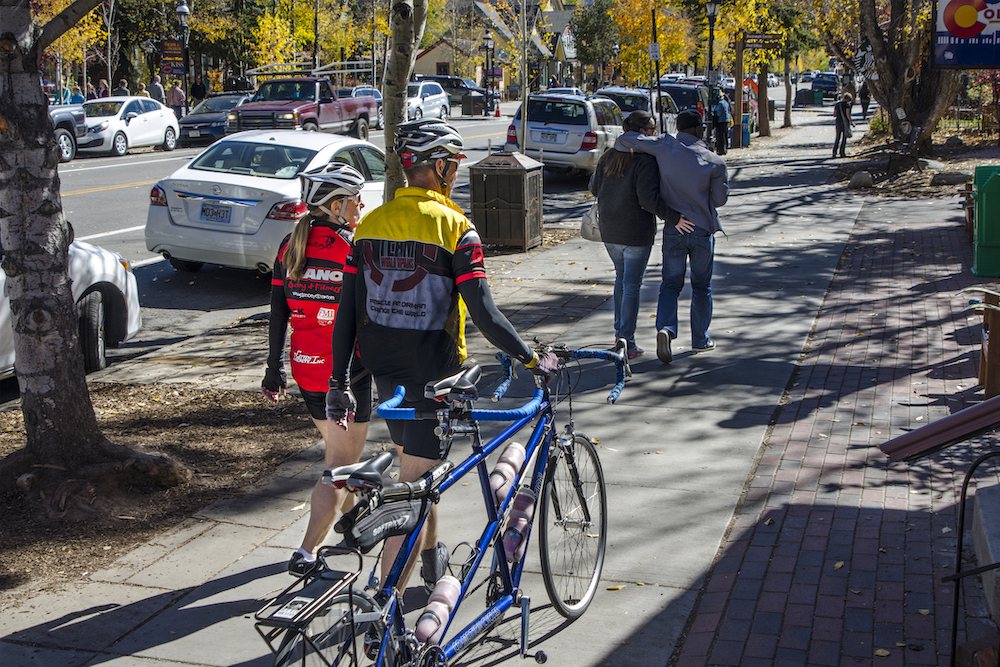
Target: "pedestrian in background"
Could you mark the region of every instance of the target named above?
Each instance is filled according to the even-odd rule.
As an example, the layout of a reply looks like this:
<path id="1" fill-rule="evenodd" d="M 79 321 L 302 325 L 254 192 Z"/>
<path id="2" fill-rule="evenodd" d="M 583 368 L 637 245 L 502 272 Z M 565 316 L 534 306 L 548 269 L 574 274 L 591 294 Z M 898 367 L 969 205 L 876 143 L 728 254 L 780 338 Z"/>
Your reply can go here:
<path id="1" fill-rule="evenodd" d="M 119 85 L 110 93 L 114 96 L 130 96 L 131 94 L 128 88 L 127 80 L 123 79 L 119 81 Z"/>
<path id="2" fill-rule="evenodd" d="M 291 323 L 291 370 L 308 410 L 324 441 L 326 469 L 358 462 L 363 452 L 372 406 L 371 375 L 353 358 L 351 386 L 358 403 L 350 429 L 341 428 L 326 419 L 326 399 L 332 367 L 332 333 L 341 298 L 342 276 L 353 248 L 353 233 L 361 216 L 360 192 L 365 178 L 352 167 L 339 163 L 332 163 L 300 175 L 303 199 L 309 211 L 282 242 L 273 269 L 267 369 L 261 386 L 265 400 L 276 403 L 286 386 L 283 358 L 287 329 Z M 288 572 L 301 577 L 316 567 L 316 551 L 326 538 L 336 518 L 337 511 L 348 498 L 347 491 L 323 484 L 318 479 L 312 493 L 309 521 L 301 546 L 289 559 Z"/>
<path id="3" fill-rule="evenodd" d="M 692 348 L 696 352 L 711 351 L 717 346 L 708 333 L 712 315 L 712 296 L 711 281 L 714 264 L 714 234 L 721 230 L 716 208 L 727 203 L 729 191 L 727 169 L 723 159 L 711 152 L 702 140 L 703 126 L 701 115 L 695 110 L 684 110 L 677 117 L 677 136 L 643 137 L 633 132 L 625 132 L 616 142 L 615 148 L 619 150 L 635 150 L 655 155 L 660 175 L 660 192 L 667 205 L 682 216 L 676 226 L 665 225 L 663 236 L 662 281 L 660 287 L 656 318 L 657 336 L 657 356 L 664 364 L 672 361 L 671 341 L 678 336 L 678 299 L 690 263 L 692 292 L 690 319 Z"/>
<path id="4" fill-rule="evenodd" d="M 836 103 L 834 108 L 835 122 L 835 140 L 833 148 L 833 157 L 846 157 L 846 142 L 848 138 L 852 136 L 853 119 L 851 119 L 852 95 L 848 92 L 843 94 L 841 100 Z"/>
<path id="5" fill-rule="evenodd" d="M 175 80 L 172 87 L 166 93 L 166 103 L 174 112 L 176 117 L 179 119 L 184 115 L 184 105 L 186 98 L 184 91 L 180 87 L 181 83 L 179 80 Z"/>
<path id="6" fill-rule="evenodd" d="M 721 92 L 718 103 L 715 106 L 713 111 L 716 150 L 716 154 L 723 155 L 727 153 L 729 138 L 729 133 L 732 117 L 730 104 L 726 94 Z"/>
<path id="7" fill-rule="evenodd" d="M 152 99 L 161 103 L 165 103 L 165 92 L 160 80 L 159 75 L 154 75 L 148 89 L 150 96 Z"/>
<path id="8" fill-rule="evenodd" d="M 94 87 L 91 83 L 86 83 L 86 100 L 93 100 L 98 98 L 98 95 Z"/>
<path id="9" fill-rule="evenodd" d="M 72 90 L 73 93 L 70 99 L 70 104 L 81 104 L 86 100 L 79 86 L 74 86 Z"/>
<path id="10" fill-rule="evenodd" d="M 201 75 L 196 75 L 195 80 L 190 90 L 192 102 L 192 106 L 195 106 L 205 99 L 207 95 L 206 86 L 203 84 Z"/>
<path id="11" fill-rule="evenodd" d="M 150 96 L 149 92 L 147 91 L 144 83 L 140 82 L 137 85 L 137 90 L 135 94 L 137 96 L 149 98 Z"/>
<path id="12" fill-rule="evenodd" d="M 676 224 L 680 216 L 668 208 L 660 196 L 659 185 L 659 173 L 656 161 L 651 155 L 613 150 L 604 152 L 590 181 L 589 190 L 597 199 L 601 236 L 615 269 L 614 300 L 614 312 L 615 340 L 624 339 L 627 343 L 627 357 L 632 359 L 642 355 L 645 351 L 637 345 L 635 339 L 640 301 L 640 290 L 655 236 L 657 217 L 665 219 L 668 225 Z M 630 113 L 623 123 L 623 129 L 646 136 L 656 136 L 656 123 L 649 112 L 638 110 Z"/>
<path id="13" fill-rule="evenodd" d="M 867 81 L 865 79 L 859 92 L 859 99 L 861 107 L 863 120 L 867 119 L 868 110 L 871 98 L 871 96 Z"/>

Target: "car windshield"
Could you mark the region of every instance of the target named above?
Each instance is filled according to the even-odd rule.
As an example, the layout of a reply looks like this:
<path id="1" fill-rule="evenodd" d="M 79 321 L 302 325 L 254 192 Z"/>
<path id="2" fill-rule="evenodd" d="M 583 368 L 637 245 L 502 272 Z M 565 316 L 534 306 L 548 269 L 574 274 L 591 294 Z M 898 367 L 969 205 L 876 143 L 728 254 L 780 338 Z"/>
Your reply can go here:
<path id="1" fill-rule="evenodd" d="M 254 101 L 274 101 L 297 100 L 303 99 L 308 100 L 313 100 L 315 84 L 311 81 L 275 81 L 263 83 L 254 97 Z"/>
<path id="2" fill-rule="evenodd" d="M 419 84 L 409 84 L 407 87 L 407 97 L 419 97 L 420 92 L 420 88 Z"/>
<path id="3" fill-rule="evenodd" d="M 832 83 L 836 83 L 836 76 L 831 74 L 818 74 L 814 79 L 814 81 L 818 81 Z"/>
<path id="4" fill-rule="evenodd" d="M 528 99 L 528 121 L 535 122 L 589 126 L 589 119 L 586 106 L 582 103 L 565 100 Z M 520 109 L 516 116 L 520 118 Z"/>
<path id="5" fill-rule="evenodd" d="M 204 114 L 223 113 L 235 107 L 242 97 L 239 96 L 230 96 L 226 97 L 219 97 L 206 99 L 191 110 L 190 114 Z"/>
<path id="6" fill-rule="evenodd" d="M 221 141 L 209 148 L 192 162 L 188 168 L 195 170 L 258 176 L 281 179 L 293 179 L 310 161 L 317 152 L 301 148 L 277 145 L 235 141 Z"/>
<path id="7" fill-rule="evenodd" d="M 84 105 L 84 110 L 87 117 L 103 117 L 116 116 L 123 105 L 122 101 L 108 102 L 94 101 L 96 102 L 90 102 Z"/>
<path id="8" fill-rule="evenodd" d="M 667 91 L 679 107 L 687 107 L 698 106 L 700 99 L 696 88 L 690 88 L 670 87 Z"/>
<path id="9" fill-rule="evenodd" d="M 638 110 L 649 111 L 649 102 L 648 98 L 638 95 L 609 92 L 600 92 L 599 95 L 612 99 L 619 107 L 623 112 L 628 113 Z"/>

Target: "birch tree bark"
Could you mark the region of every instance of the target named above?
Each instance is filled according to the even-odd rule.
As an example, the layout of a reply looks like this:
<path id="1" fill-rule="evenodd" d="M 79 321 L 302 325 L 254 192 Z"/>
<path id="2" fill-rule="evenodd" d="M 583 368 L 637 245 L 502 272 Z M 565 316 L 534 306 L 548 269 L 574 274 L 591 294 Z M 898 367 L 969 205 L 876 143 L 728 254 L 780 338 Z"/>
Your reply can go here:
<path id="1" fill-rule="evenodd" d="M 78 0 L 42 27 L 33 22 L 28 3 L 21 0 L 0 0 L 0 238 L 12 315 L 16 353 L 16 367 L 26 431 L 26 446 L 0 462 L 0 489 L 9 489 L 16 483 L 42 501 L 54 513 L 71 515 L 84 508 L 99 508 L 98 499 L 123 481 L 141 487 L 178 485 L 190 477 L 188 471 L 169 459 L 139 452 L 106 440 L 99 427 L 89 398 L 78 337 L 78 315 L 67 272 L 68 250 L 74 232 L 63 216 L 58 173 L 58 153 L 40 81 L 40 56 L 43 50 L 98 4 L 99 0 Z"/>
<path id="2" fill-rule="evenodd" d="M 391 45 L 383 91 L 383 100 L 385 120 L 386 176 L 384 198 L 386 202 L 393 200 L 396 189 L 404 186 L 404 178 L 394 145 L 399 124 L 406 121 L 406 93 L 419 45 L 422 39 L 426 23 L 427 0 L 400 0 L 393 3 L 391 9 Z"/>

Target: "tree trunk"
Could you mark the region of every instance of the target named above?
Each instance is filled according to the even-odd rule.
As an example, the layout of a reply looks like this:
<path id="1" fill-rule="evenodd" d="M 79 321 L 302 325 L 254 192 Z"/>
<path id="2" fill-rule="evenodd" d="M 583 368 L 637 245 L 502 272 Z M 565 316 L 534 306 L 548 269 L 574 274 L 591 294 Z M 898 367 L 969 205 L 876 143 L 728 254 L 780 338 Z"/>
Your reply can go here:
<path id="1" fill-rule="evenodd" d="M 767 77 L 769 66 L 765 61 L 760 67 L 758 78 L 758 136 L 765 137 L 771 136 L 769 113 L 769 90 Z"/>
<path id="2" fill-rule="evenodd" d="M 924 19 L 903 0 L 894 0 L 890 4 L 890 17 L 883 30 L 873 0 L 861 0 L 860 7 L 862 32 L 871 44 L 878 78 L 868 81 L 871 95 L 885 111 L 893 136 L 902 141 L 911 140 L 914 129 L 919 128 L 915 138 L 920 153 L 929 150 L 932 133 L 954 98 L 960 86 L 959 72 L 932 68 L 930 60 L 933 56 L 933 44 L 927 35 L 932 23 Z"/>
<path id="3" fill-rule="evenodd" d="M 400 0 L 391 6 L 392 43 L 384 81 L 383 100 L 385 121 L 386 177 L 383 199 L 387 202 L 393 199 L 396 189 L 404 186 L 404 179 L 394 145 L 399 124 L 406 121 L 406 91 L 415 60 L 417 48 L 422 38 L 426 21 L 426 0 Z"/>
<path id="4" fill-rule="evenodd" d="M 791 81 L 791 77 L 790 58 L 786 57 L 784 60 L 784 84 L 786 95 L 786 99 L 784 107 L 782 128 L 792 127 L 791 110 L 794 102 Z"/>
<path id="5" fill-rule="evenodd" d="M 26 431 L 26 446 L 0 463 L 0 489 L 9 487 L 23 474 L 22 489 L 43 489 L 47 478 L 58 486 L 90 476 L 110 482 L 118 481 L 121 473 L 139 485 L 173 485 L 187 479 L 187 471 L 166 459 L 138 453 L 108 441 L 101 432 L 89 398 L 78 337 L 78 315 L 67 272 L 68 249 L 73 233 L 63 214 L 57 169 L 59 155 L 40 82 L 40 53 L 51 33 L 48 27 L 65 18 L 61 13 L 42 31 L 33 23 L 26 4 L 10 5 L 18 0 L 1 0 L 0 23 L 8 31 L 0 37 L 0 241 L 3 251 L 2 268 L 6 272 L 16 351 L 16 367 Z M 147 470 L 136 476 L 124 469 L 138 466 Z"/>

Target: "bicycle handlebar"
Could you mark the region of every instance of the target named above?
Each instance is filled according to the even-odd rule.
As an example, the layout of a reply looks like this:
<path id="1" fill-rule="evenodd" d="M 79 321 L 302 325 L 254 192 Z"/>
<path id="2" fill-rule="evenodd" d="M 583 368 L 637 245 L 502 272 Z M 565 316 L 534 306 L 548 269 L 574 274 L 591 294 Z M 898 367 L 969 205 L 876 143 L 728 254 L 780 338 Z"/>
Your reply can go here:
<path id="1" fill-rule="evenodd" d="M 542 389 L 536 389 L 532 398 L 529 402 L 519 408 L 506 410 L 470 410 L 470 418 L 479 421 L 513 421 L 535 415 L 543 402 L 543 393 Z M 428 418 L 413 408 L 398 408 L 405 396 L 405 387 L 398 386 L 392 398 L 378 406 L 376 413 L 384 419 L 407 420 L 414 420 Z M 429 418 L 436 418 L 433 414 Z"/>

